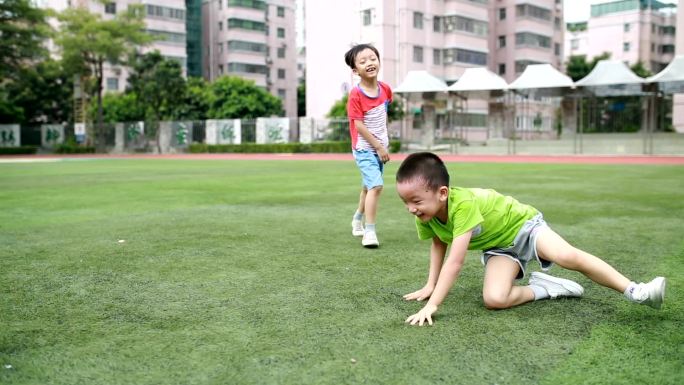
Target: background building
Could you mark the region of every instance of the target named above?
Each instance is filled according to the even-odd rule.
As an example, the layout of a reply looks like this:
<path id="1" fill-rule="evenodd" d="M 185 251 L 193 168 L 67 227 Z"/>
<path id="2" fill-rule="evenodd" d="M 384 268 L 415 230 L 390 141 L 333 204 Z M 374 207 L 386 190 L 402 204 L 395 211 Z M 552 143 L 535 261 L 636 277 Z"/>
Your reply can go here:
<path id="1" fill-rule="evenodd" d="M 118 0 L 105 3 L 93 0 L 43 0 L 38 4 L 45 8 L 49 8 L 60 11 L 73 7 L 85 7 L 93 13 L 100 14 L 104 19 L 111 18 L 118 12 L 126 9 L 129 4 L 144 4 L 146 31 L 155 37 L 154 41 L 142 49 L 142 53 L 158 50 L 165 58 L 178 61 L 181 65 L 185 75 L 187 68 L 186 37 L 186 0 L 147 1 L 139 0 Z M 104 69 L 104 90 L 110 92 L 119 92 L 125 90 L 129 70 L 125 67 L 106 63 Z"/>
<path id="2" fill-rule="evenodd" d="M 589 18 L 586 22 L 569 24 L 566 36 L 566 57 L 573 55 L 585 55 L 588 61 L 608 51 L 611 55 L 611 59 L 622 60 L 630 66 L 640 62 L 654 74 L 660 71 L 673 59 L 675 51 L 676 13 L 675 5 L 653 0 L 620 0 L 591 5 L 591 13 Z"/>
<path id="3" fill-rule="evenodd" d="M 256 85 L 264 88 L 282 100 L 286 116 L 297 117 L 297 55 L 295 29 L 295 0 L 203 0 L 202 6 L 203 76 L 211 82 L 221 76 L 230 75 L 243 77 L 254 81 Z"/>
<path id="4" fill-rule="evenodd" d="M 396 88 L 410 70 L 425 70 L 449 83 L 455 82 L 468 67 L 484 67 L 501 74 L 510 82 L 530 63 L 549 63 L 557 67 L 562 66 L 563 24 L 561 0 L 499 0 L 427 1 L 405 0 L 363 0 L 352 2 L 325 2 L 314 0 L 305 0 L 305 41 L 307 53 L 307 115 L 315 118 L 324 117 L 329 111 L 334 102 L 344 96 L 357 81 L 351 77 L 351 70 L 344 64 L 343 55 L 355 43 L 371 43 L 379 49 L 382 62 L 380 78 Z M 486 114 L 486 104 L 471 107 L 481 114 Z"/>

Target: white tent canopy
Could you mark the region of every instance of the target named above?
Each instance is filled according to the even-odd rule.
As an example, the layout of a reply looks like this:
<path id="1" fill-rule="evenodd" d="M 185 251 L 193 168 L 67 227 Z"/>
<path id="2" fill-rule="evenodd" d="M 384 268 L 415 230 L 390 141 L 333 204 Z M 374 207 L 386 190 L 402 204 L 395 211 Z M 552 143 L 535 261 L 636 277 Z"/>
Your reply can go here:
<path id="1" fill-rule="evenodd" d="M 680 93 L 684 93 L 684 55 L 677 55 L 670 63 L 667 67 L 657 74 L 645 80 L 649 83 L 657 83 L 660 90 L 661 91 L 667 94 Z"/>
<path id="2" fill-rule="evenodd" d="M 396 93 L 412 93 L 435 92 L 447 92 L 448 88 L 444 81 L 430 74 L 426 71 L 409 71 L 402 83 L 393 90 Z"/>
<path id="3" fill-rule="evenodd" d="M 522 74 L 514 81 L 509 85 L 508 89 L 518 91 L 524 93 L 534 92 L 546 96 L 560 96 L 570 88 L 574 88 L 574 84 L 571 78 L 557 70 L 549 64 L 533 64 L 527 66 Z"/>
<path id="4" fill-rule="evenodd" d="M 467 68 L 461 77 L 453 84 L 448 89 L 451 91 L 457 92 L 461 94 L 480 94 L 487 95 L 493 91 L 503 91 L 507 89 L 508 85 L 504 79 L 485 68 Z"/>
<path id="5" fill-rule="evenodd" d="M 641 90 L 644 79 L 633 73 L 625 63 L 619 60 L 601 60 L 588 75 L 575 83 L 576 87 L 582 87 L 586 88 L 594 94 L 598 96 L 641 95 Z"/>

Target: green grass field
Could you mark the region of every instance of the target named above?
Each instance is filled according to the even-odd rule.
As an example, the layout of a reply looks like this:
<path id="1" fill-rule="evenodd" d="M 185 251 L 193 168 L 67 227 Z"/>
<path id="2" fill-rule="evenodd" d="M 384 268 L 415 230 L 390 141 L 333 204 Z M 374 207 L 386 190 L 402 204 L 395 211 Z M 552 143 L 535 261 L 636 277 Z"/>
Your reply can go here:
<path id="1" fill-rule="evenodd" d="M 400 296 L 421 287 L 426 280 L 429 242 L 418 242 L 412 219 L 401 203 L 392 184 L 398 162 L 389 163 L 378 220 L 379 250 L 364 250 L 351 234 L 349 224 L 358 194 L 359 176 L 353 162 L 325 161 L 70 160 L 53 163 L 0 163 L 0 384 L 632 384 L 680 384 L 684 382 L 684 166 L 493 164 L 448 164 L 454 183 L 463 186 L 494 188 L 541 209 L 550 225 L 570 242 L 605 259 L 629 277 L 645 281 L 662 274 L 668 277 L 666 304 L 661 312 L 628 303 L 620 294 L 601 287 L 577 273 L 555 268 L 550 273 L 579 281 L 585 288 L 585 298 L 541 301 L 502 311 L 485 310 L 481 298 L 482 267 L 477 253 L 470 253 L 460 278 L 439 310 L 434 327 L 409 327 L 402 322 L 422 305 L 404 302 Z"/>

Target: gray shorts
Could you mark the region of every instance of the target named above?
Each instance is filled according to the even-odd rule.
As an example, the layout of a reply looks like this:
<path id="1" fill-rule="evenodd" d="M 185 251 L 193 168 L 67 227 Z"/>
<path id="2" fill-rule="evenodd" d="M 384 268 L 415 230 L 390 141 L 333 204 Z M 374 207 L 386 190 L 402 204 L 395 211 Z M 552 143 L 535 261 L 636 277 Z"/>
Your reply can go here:
<path id="1" fill-rule="evenodd" d="M 539 258 L 536 249 L 536 243 L 539 232 L 543 229 L 549 228 L 543 218 L 543 215 L 540 213 L 529 220 L 525 222 L 517 234 L 512 245 L 506 248 L 495 248 L 484 250 L 481 260 L 483 265 L 486 265 L 488 259 L 494 256 L 504 256 L 513 260 L 519 264 L 520 270 L 515 279 L 522 279 L 525 274 L 525 270 L 527 263 L 533 259 L 540 263 L 542 270 L 546 271 L 552 266 L 552 262 Z"/>

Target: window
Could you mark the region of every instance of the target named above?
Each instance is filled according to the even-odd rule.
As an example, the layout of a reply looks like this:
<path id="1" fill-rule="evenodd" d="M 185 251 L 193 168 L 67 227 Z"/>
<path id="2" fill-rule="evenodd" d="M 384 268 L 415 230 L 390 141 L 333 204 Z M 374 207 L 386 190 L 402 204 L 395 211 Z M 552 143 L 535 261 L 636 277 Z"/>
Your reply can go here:
<path id="1" fill-rule="evenodd" d="M 266 2 L 262 0 L 228 0 L 228 6 L 236 6 L 240 7 L 256 9 L 261 10 L 266 10 L 267 6 Z"/>
<path id="2" fill-rule="evenodd" d="M 442 17 L 438 16 L 435 16 L 433 19 L 433 31 L 436 32 L 441 32 L 442 30 Z"/>
<path id="3" fill-rule="evenodd" d="M 624 32 L 629 32 L 630 30 L 630 23 L 625 23 L 623 27 Z"/>
<path id="4" fill-rule="evenodd" d="M 504 48 L 506 45 L 506 36 L 504 35 L 502 35 L 498 37 L 498 44 L 499 48 Z"/>
<path id="5" fill-rule="evenodd" d="M 246 41 L 234 40 L 229 40 L 227 43 L 227 49 L 232 52 L 237 51 L 243 51 L 259 53 L 267 53 L 267 47 L 265 44 Z"/>
<path id="6" fill-rule="evenodd" d="M 221 31 L 223 30 L 223 22 L 221 21 L 219 22 L 218 23 L 218 30 Z"/>
<path id="7" fill-rule="evenodd" d="M 423 29 L 423 13 L 419 12 L 413 12 L 413 27 L 417 29 Z"/>
<path id="8" fill-rule="evenodd" d="M 262 32 L 266 33 L 266 24 L 262 22 L 255 21 L 246 19 L 232 18 L 228 18 L 227 29 L 242 29 L 252 31 Z"/>
<path id="9" fill-rule="evenodd" d="M 278 69 L 277 75 L 278 77 L 278 79 L 285 79 L 286 75 L 285 69 Z"/>
<path id="10" fill-rule="evenodd" d="M 119 87 L 119 79 L 115 77 L 111 78 L 107 78 L 106 83 L 107 90 L 112 91 L 118 91 Z"/>
<path id="11" fill-rule="evenodd" d="M 285 99 L 286 97 L 286 90 L 281 88 L 280 87 L 277 91 L 278 97 L 282 99 Z"/>
<path id="12" fill-rule="evenodd" d="M 268 74 L 268 67 L 264 65 L 260 65 L 248 63 L 232 62 L 228 62 L 228 72 L 233 73 L 245 73 Z"/>
<path id="13" fill-rule="evenodd" d="M 543 64 L 540 62 L 533 61 L 527 60 L 520 60 L 515 62 L 515 70 L 516 74 L 522 73 L 528 65 L 537 64 Z"/>
<path id="14" fill-rule="evenodd" d="M 278 28 L 277 29 L 277 37 L 280 38 L 285 38 L 285 29 L 280 27 Z"/>
<path id="15" fill-rule="evenodd" d="M 654 43 L 652 43 L 651 46 L 651 52 L 654 53 L 655 53 L 656 48 L 656 44 Z"/>
<path id="16" fill-rule="evenodd" d="M 221 64 L 219 64 L 218 67 L 218 73 L 222 75 L 224 72 L 224 66 Z"/>
<path id="17" fill-rule="evenodd" d="M 654 34 L 657 32 L 657 28 L 656 24 L 652 24 L 651 27 L 651 33 Z"/>
<path id="18" fill-rule="evenodd" d="M 625 42 L 624 44 L 623 42 L 623 51 L 626 52 L 630 51 L 630 44 L 629 42 Z"/>
<path id="19" fill-rule="evenodd" d="M 499 8 L 499 20 L 502 20 L 506 19 L 506 8 Z"/>
<path id="20" fill-rule="evenodd" d="M 579 48 L 579 39 L 572 39 L 571 42 L 571 49 L 573 49 L 574 50 Z"/>
<path id="21" fill-rule="evenodd" d="M 285 58 L 285 48 L 283 47 L 278 47 L 277 50 L 277 57 L 280 58 Z"/>
<path id="22" fill-rule="evenodd" d="M 498 74 L 504 76 L 506 72 L 506 64 L 504 63 L 499 63 L 498 68 Z"/>
<path id="23" fill-rule="evenodd" d="M 371 25 L 371 9 L 367 9 L 362 11 L 362 24 L 365 26 Z"/>
<path id="24" fill-rule="evenodd" d="M 217 44 L 218 52 L 221 53 L 223 52 L 223 43 L 219 43 Z"/>
<path id="25" fill-rule="evenodd" d="M 281 6 L 278 6 L 277 9 L 277 16 L 280 17 L 284 17 L 285 15 L 285 8 Z"/>
<path id="26" fill-rule="evenodd" d="M 560 51 L 561 51 L 560 47 L 561 47 L 559 43 L 554 43 L 554 53 L 556 56 L 560 56 Z"/>
<path id="27" fill-rule="evenodd" d="M 516 17 L 521 18 L 527 17 L 545 21 L 552 21 L 552 15 L 550 10 L 544 8 L 529 4 L 517 4 L 516 7 Z"/>
<path id="28" fill-rule="evenodd" d="M 218 9 L 222 9 L 223 7 L 223 0 L 218 0 Z"/>
<path id="29" fill-rule="evenodd" d="M 145 4 L 145 9 L 146 17 L 150 18 L 163 19 L 174 19 L 181 20 L 185 21 L 185 17 L 186 15 L 185 10 L 181 9 L 160 6 L 148 4 Z"/>
<path id="30" fill-rule="evenodd" d="M 460 32 L 464 32 L 481 36 L 488 36 L 488 26 L 487 22 L 479 20 L 469 18 L 461 16 L 448 16 L 444 18 L 444 27 L 446 32 L 452 32 L 456 31 Z"/>
<path id="31" fill-rule="evenodd" d="M 413 49 L 413 62 L 420 63 L 424 62 L 423 61 L 423 48 L 419 46 L 414 46 Z"/>
<path id="32" fill-rule="evenodd" d="M 481 52 L 458 48 L 444 49 L 443 64 L 448 65 L 458 63 L 463 63 L 481 65 L 483 66 L 487 64 L 487 53 Z"/>
<path id="33" fill-rule="evenodd" d="M 153 30 L 146 30 L 145 32 L 153 36 L 154 41 L 167 43 L 178 44 L 186 44 L 186 34 L 182 33 L 169 32 L 165 31 Z"/>
<path id="34" fill-rule="evenodd" d="M 526 46 L 529 47 L 547 48 L 551 48 L 551 39 L 550 37 L 528 32 L 523 32 L 519 33 L 516 33 L 516 47 Z"/>
<path id="35" fill-rule="evenodd" d="M 116 14 L 116 2 L 109 2 L 105 4 L 105 13 L 108 14 Z"/>
<path id="36" fill-rule="evenodd" d="M 436 65 L 441 65 L 442 60 L 441 59 L 442 53 L 440 49 L 433 49 L 433 64 Z"/>

